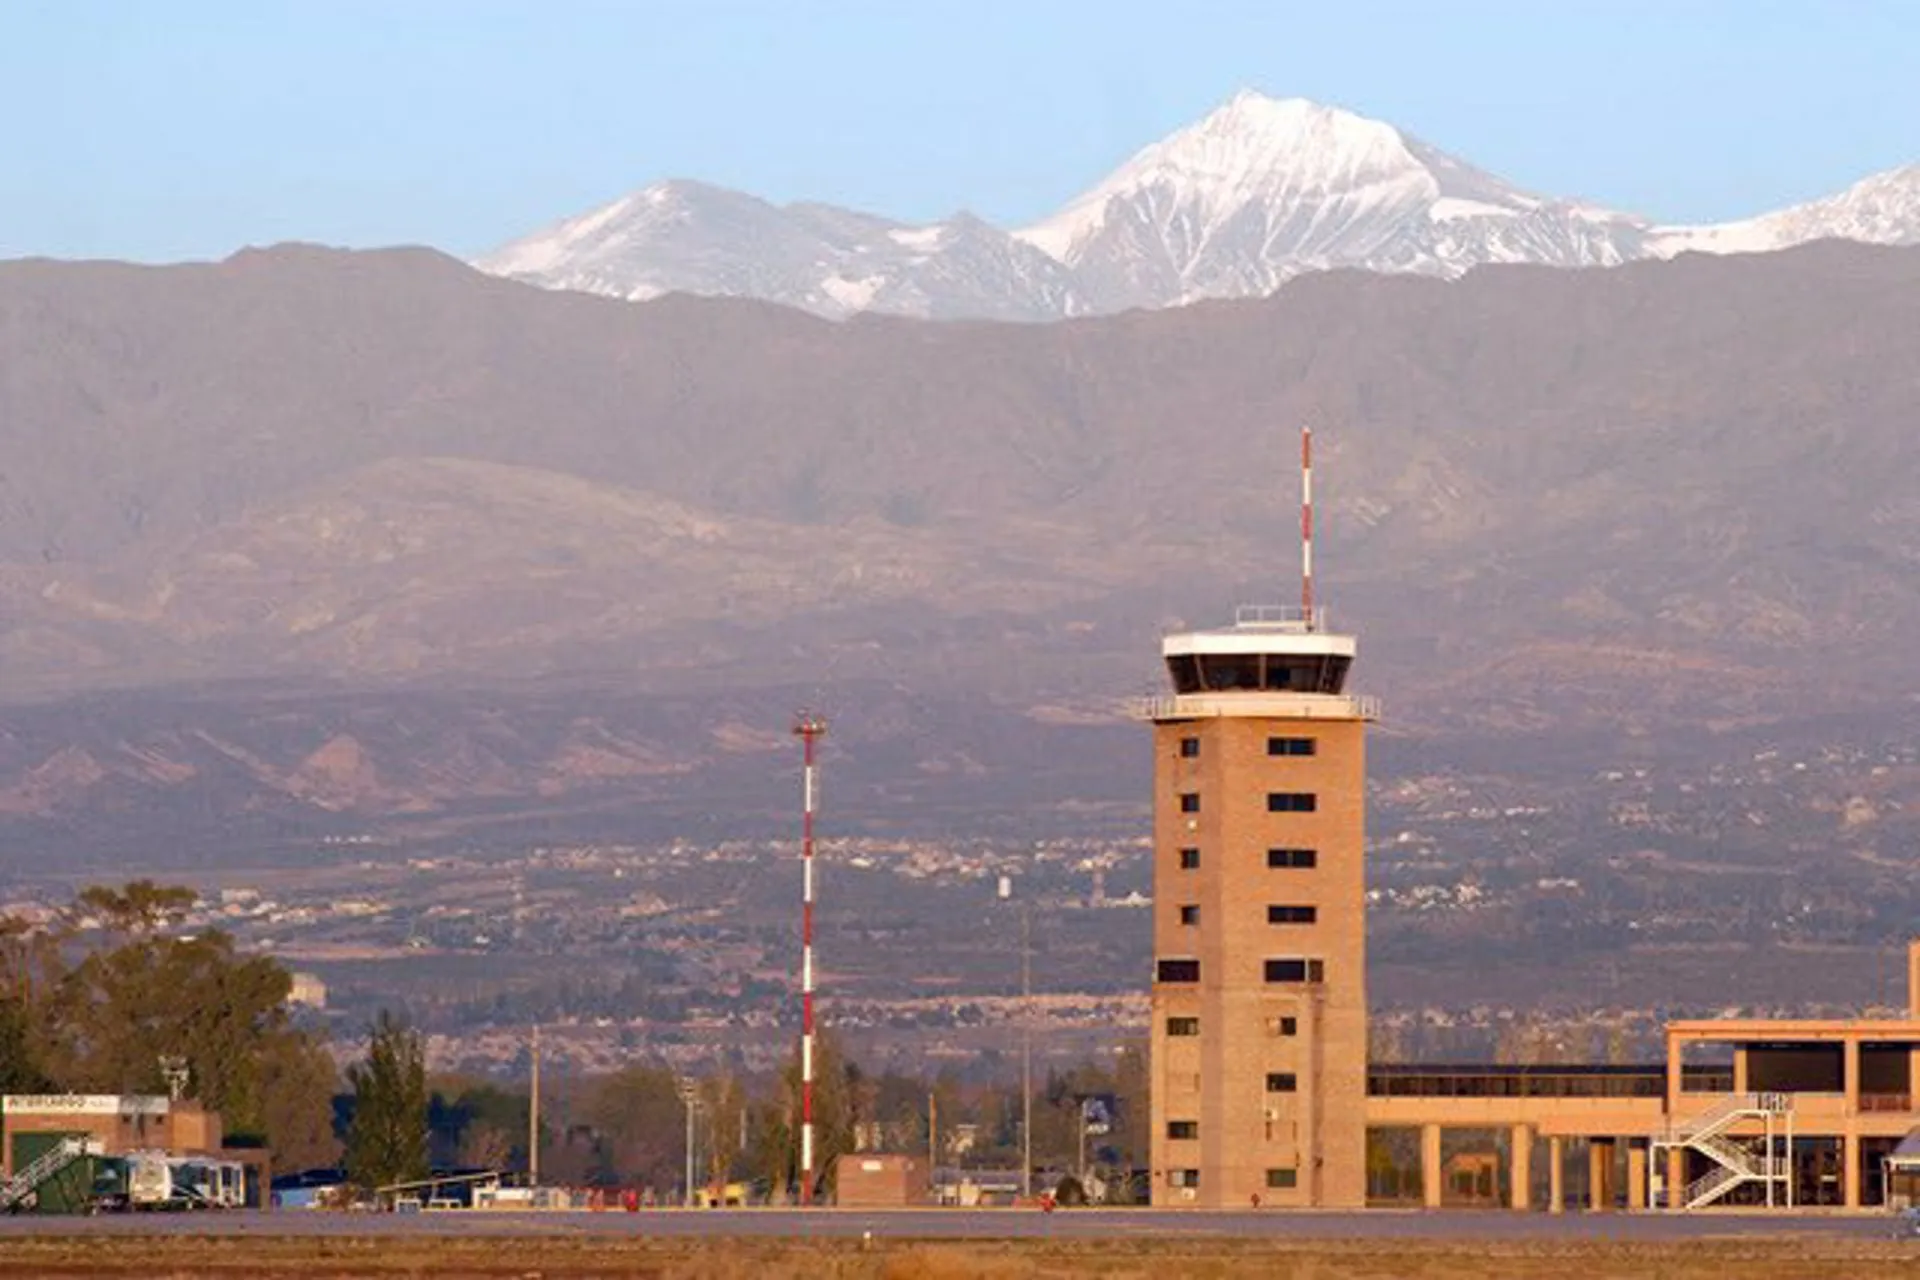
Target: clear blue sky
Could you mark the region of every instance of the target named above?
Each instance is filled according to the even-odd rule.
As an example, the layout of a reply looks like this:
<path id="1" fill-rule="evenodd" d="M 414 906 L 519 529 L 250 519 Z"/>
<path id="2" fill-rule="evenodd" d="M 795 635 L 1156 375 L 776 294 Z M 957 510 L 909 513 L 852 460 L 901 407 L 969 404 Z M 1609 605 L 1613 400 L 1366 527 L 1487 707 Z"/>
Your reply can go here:
<path id="1" fill-rule="evenodd" d="M 1381 118 L 1521 185 L 1678 221 L 1734 218 L 1833 191 L 1870 172 L 1920 160 L 1920 2 L 1410 0 L 1406 1 L 1006 0 L 379 0 L 0 0 L 0 256 L 205 258 L 288 238 L 352 245 L 425 243 L 468 254 L 664 177 L 695 177 L 782 200 L 816 199 L 919 220 L 966 208 L 1009 226 L 1041 216 L 1153 139 L 1199 116 L 1241 87 L 1324 100 Z"/>

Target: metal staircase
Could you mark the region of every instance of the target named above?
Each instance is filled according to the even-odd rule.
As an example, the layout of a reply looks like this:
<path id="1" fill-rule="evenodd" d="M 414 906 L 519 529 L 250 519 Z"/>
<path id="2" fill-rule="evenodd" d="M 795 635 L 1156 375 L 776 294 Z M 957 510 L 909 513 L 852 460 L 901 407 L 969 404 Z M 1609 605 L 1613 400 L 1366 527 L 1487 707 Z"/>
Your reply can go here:
<path id="1" fill-rule="evenodd" d="M 1691 1210 L 1709 1206 L 1746 1183 L 1761 1182 L 1767 1186 L 1769 1206 L 1774 1202 L 1774 1183 L 1780 1183 L 1791 1204 L 1790 1161 L 1776 1153 L 1776 1138 L 1783 1135 L 1790 1151 L 1792 1138 L 1792 1096 L 1784 1093 L 1741 1093 L 1728 1095 L 1711 1108 L 1691 1120 L 1670 1125 L 1664 1135 L 1654 1137 L 1651 1145 L 1655 1153 L 1676 1148 L 1701 1153 L 1713 1163 L 1709 1171 L 1677 1190 L 1668 1188 L 1668 1207 Z M 1729 1130 L 1756 1120 L 1762 1125 L 1763 1135 L 1756 1139 L 1735 1137 Z"/>
<path id="2" fill-rule="evenodd" d="M 77 1161 L 89 1155 L 99 1154 L 102 1145 L 95 1139 L 73 1134 L 61 1140 L 0 1185 L 0 1211 L 12 1211 L 19 1207 L 42 1186 Z"/>

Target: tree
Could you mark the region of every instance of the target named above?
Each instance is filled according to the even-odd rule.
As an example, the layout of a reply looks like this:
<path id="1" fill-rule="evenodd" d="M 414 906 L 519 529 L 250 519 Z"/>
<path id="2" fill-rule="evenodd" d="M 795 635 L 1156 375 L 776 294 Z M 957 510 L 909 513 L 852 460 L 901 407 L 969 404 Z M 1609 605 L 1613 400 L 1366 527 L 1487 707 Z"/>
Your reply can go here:
<path id="1" fill-rule="evenodd" d="M 854 1149 L 855 1098 L 859 1090 L 859 1071 L 846 1060 L 837 1037 L 829 1032 L 818 1035 L 815 1042 L 813 1103 L 815 1199 L 820 1199 L 829 1187 L 838 1156 Z M 757 1173 L 767 1181 L 770 1193 L 777 1197 L 797 1188 L 800 1178 L 802 1106 L 801 1060 L 797 1045 L 793 1056 L 783 1071 L 775 1098 L 756 1112 L 751 1143 Z"/>
<path id="2" fill-rule="evenodd" d="M 334 1166 L 340 1159 L 342 1146 L 334 1130 L 332 1101 L 340 1076 L 331 1054 L 317 1038 L 298 1033 L 280 1038 L 265 1051 L 261 1059 L 260 1127 L 272 1150 L 276 1167 L 293 1171 Z"/>
<path id="3" fill-rule="evenodd" d="M 40 1070 L 27 1008 L 21 1000 L 0 995 L 0 1093 L 36 1093 L 47 1089 L 50 1083 Z"/>
<path id="4" fill-rule="evenodd" d="M 418 1033 L 384 1009 L 373 1023 L 366 1057 L 348 1068 L 347 1077 L 354 1096 L 353 1117 L 347 1138 L 346 1171 L 354 1183 L 366 1190 L 425 1177 L 428 1172 L 428 1098 L 423 1048 Z"/>
<path id="5" fill-rule="evenodd" d="M 704 1114 L 707 1141 L 705 1148 L 705 1173 L 710 1185 L 723 1188 L 730 1179 L 744 1141 L 744 1123 L 745 1099 L 737 1080 L 729 1073 L 702 1080 L 698 1093 L 698 1104 Z"/>
<path id="6" fill-rule="evenodd" d="M 159 1065 L 163 1056 L 183 1058 L 188 1068 L 187 1096 L 221 1113 L 228 1134 L 265 1139 L 288 1161 L 327 1154 L 333 1073 L 318 1039 L 292 1025 L 286 1002 L 292 979 L 272 958 L 241 955 L 230 935 L 211 929 L 186 937 L 173 935 L 196 903 L 194 890 L 141 880 L 122 887 L 87 886 L 48 924 L 0 917 L 0 998 L 18 1006 L 11 1014 L 0 1011 L 0 1077 L 36 1079 L 43 1088 L 83 1092 L 159 1092 L 166 1087 Z M 25 1056 L 4 1047 L 9 1033 L 24 1037 Z"/>
<path id="7" fill-rule="evenodd" d="M 683 1176 L 685 1122 L 675 1074 L 664 1066 L 640 1065 L 623 1069 L 597 1083 L 586 1100 L 583 1117 L 596 1136 L 597 1152 L 594 1180 L 607 1183 L 638 1182 L 662 1188 L 680 1185 Z"/>
<path id="8" fill-rule="evenodd" d="M 429 1106 L 430 1152 L 436 1164 L 503 1170 L 528 1168 L 527 1151 L 530 1095 L 482 1080 L 447 1075 L 434 1080 Z"/>

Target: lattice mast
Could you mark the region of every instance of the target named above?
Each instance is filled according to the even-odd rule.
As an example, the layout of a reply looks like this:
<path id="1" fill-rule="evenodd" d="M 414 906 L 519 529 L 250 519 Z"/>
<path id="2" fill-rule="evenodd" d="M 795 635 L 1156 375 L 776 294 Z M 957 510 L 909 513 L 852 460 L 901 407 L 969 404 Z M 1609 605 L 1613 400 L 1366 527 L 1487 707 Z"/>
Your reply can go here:
<path id="1" fill-rule="evenodd" d="M 802 1004 L 800 1197 L 802 1205 L 811 1205 L 815 1178 L 814 1108 L 813 1103 L 815 1030 L 814 1002 L 815 988 L 813 946 L 815 890 L 814 865 L 815 840 L 814 829 L 817 798 L 817 742 L 827 731 L 826 719 L 818 714 L 803 711 L 795 720 L 792 732 L 803 741 L 802 861 L 803 869 L 801 999 Z"/>
<path id="2" fill-rule="evenodd" d="M 1312 428 L 1303 425 L 1301 432 L 1301 469 L 1302 501 L 1301 519 L 1302 583 L 1302 621 L 1309 630 L 1314 629 L 1313 556 L 1313 514 L 1311 453 Z"/>

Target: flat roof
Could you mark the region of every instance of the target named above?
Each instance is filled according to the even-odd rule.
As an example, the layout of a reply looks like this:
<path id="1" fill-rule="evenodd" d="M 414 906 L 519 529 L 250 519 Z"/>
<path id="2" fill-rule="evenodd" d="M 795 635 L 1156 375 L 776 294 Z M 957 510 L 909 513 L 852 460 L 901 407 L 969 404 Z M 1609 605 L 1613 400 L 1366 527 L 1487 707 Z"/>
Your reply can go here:
<path id="1" fill-rule="evenodd" d="M 1163 657 L 1185 656 L 1281 654 L 1303 656 L 1355 656 L 1358 644 L 1352 635 L 1262 626 L 1239 626 L 1231 628 L 1173 633 L 1162 638 Z"/>
<path id="2" fill-rule="evenodd" d="M 1858 1039 L 1920 1040 L 1920 1018 L 1863 1019 L 1709 1019 L 1677 1020 L 1667 1023 L 1668 1036 L 1713 1040 L 1839 1040 Z"/>
<path id="3" fill-rule="evenodd" d="M 1663 1062 L 1625 1064 L 1589 1063 L 1489 1063 L 1401 1062 L 1369 1063 L 1368 1074 L 1429 1077 L 1462 1075 L 1513 1078 L 1548 1076 L 1614 1077 L 1625 1078 L 1653 1075 L 1664 1077 L 1667 1067 Z M 1686 1074 L 1723 1073 L 1730 1067 L 1710 1064 L 1686 1064 L 1683 1069 Z"/>

